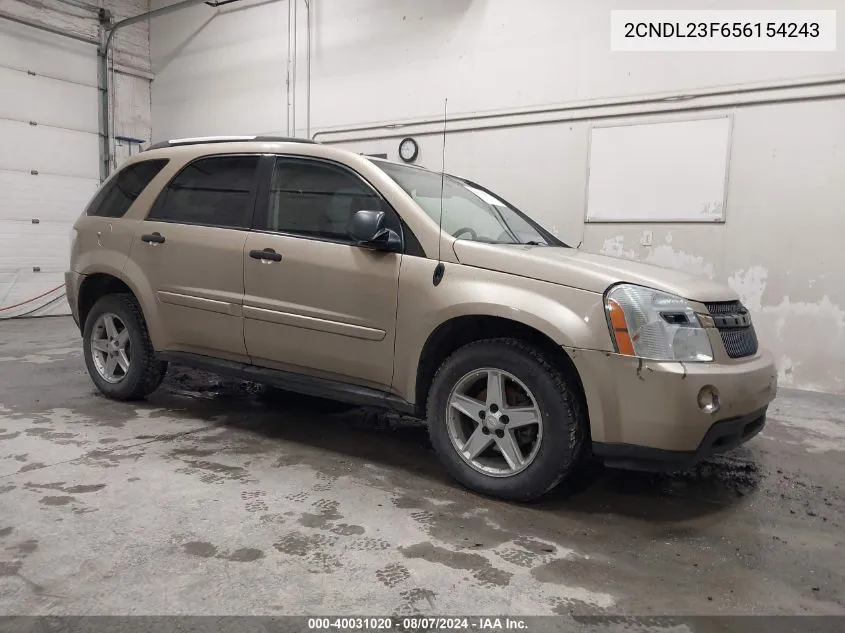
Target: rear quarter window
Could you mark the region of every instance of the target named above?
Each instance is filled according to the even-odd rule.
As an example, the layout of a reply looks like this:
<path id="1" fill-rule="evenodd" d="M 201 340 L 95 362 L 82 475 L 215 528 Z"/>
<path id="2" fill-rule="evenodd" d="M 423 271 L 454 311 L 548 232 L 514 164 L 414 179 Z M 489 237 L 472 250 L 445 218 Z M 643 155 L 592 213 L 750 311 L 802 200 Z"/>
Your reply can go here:
<path id="1" fill-rule="evenodd" d="M 200 158 L 183 168 L 160 193 L 146 220 L 238 229 L 249 229 L 252 217 L 257 169 L 261 156 L 257 154 L 238 155 L 228 154 Z"/>
<path id="2" fill-rule="evenodd" d="M 86 210 L 86 215 L 93 216 L 115 218 L 123 217 L 131 206 L 153 179 L 166 165 L 169 161 L 165 159 L 154 159 L 131 164 L 121 169 L 113 178 L 109 179 L 106 183 L 94 197 Z"/>

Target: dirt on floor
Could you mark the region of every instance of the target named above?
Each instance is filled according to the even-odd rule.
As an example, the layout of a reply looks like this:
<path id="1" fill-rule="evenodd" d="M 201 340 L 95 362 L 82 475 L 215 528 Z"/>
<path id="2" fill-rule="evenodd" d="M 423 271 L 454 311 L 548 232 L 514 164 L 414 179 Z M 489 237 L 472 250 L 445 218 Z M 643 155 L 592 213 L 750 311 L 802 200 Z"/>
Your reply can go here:
<path id="1" fill-rule="evenodd" d="M 345 412 L 261 387 L 173 366 L 164 385 L 144 403 L 123 404 L 101 398 L 85 372 L 78 332 L 69 317 L 0 322 L 0 614 L 354 614 L 599 615 L 790 614 L 845 615 L 845 397 L 783 390 L 771 408 L 767 428 L 747 445 L 683 473 L 664 475 L 609 470 L 590 463 L 571 481 L 538 504 L 513 504 L 488 499 L 462 489 L 443 474 L 420 422 L 357 409 Z"/>

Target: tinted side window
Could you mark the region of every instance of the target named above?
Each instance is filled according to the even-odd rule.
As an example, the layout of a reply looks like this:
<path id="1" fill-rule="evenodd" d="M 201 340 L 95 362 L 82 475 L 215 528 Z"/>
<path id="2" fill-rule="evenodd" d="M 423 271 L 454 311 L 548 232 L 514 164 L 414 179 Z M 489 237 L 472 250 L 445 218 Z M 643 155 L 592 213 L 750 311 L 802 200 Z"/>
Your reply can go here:
<path id="1" fill-rule="evenodd" d="M 392 228 L 394 216 L 374 191 L 359 178 L 346 170 L 329 164 L 301 159 L 280 158 L 276 162 L 272 177 L 268 210 L 262 226 L 256 228 L 332 240 L 348 241 L 347 228 L 351 215 L 360 210 L 382 210 L 387 212 L 390 219 L 388 223 Z"/>
<path id="2" fill-rule="evenodd" d="M 131 205 L 168 162 L 166 158 L 135 163 L 125 167 L 116 174 L 93 198 L 86 212 L 90 216 L 97 216 L 115 218 L 120 218 L 126 213 Z"/>
<path id="3" fill-rule="evenodd" d="M 235 155 L 203 158 L 190 164 L 177 174 L 163 191 L 150 213 L 147 219 L 189 224 L 194 224 L 232 228 L 248 228 L 251 220 L 256 169 L 261 156 L 255 155 Z"/>

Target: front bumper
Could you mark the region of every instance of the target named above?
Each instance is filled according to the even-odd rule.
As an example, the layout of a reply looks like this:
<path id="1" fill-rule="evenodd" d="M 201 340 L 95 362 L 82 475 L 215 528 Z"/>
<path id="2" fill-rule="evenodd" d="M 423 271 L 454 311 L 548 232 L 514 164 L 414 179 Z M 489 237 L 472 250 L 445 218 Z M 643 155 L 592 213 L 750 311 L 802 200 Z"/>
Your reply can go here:
<path id="1" fill-rule="evenodd" d="M 764 428 L 766 420 L 766 408 L 747 415 L 714 423 L 707 432 L 695 451 L 671 451 L 625 444 L 593 443 L 593 454 L 602 459 L 607 466 L 632 470 L 661 471 L 676 471 L 688 469 L 708 456 L 728 451 L 750 440 Z"/>
<path id="2" fill-rule="evenodd" d="M 777 373 L 772 355 L 764 350 L 751 357 L 728 362 L 690 363 L 647 361 L 602 351 L 567 349 L 580 375 L 584 387 L 589 414 L 594 453 L 609 460 L 648 463 L 680 464 L 681 468 L 709 454 L 728 450 L 750 439 L 763 427 L 767 405 L 774 399 L 777 389 Z M 718 392 L 720 409 L 710 414 L 699 406 L 698 395 L 705 386 Z"/>

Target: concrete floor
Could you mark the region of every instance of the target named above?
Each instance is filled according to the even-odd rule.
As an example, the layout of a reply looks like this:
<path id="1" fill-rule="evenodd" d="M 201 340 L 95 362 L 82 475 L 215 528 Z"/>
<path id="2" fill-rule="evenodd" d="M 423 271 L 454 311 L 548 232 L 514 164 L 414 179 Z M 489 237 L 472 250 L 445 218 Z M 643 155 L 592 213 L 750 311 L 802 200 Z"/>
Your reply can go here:
<path id="1" fill-rule="evenodd" d="M 99 397 L 84 369 L 78 332 L 68 317 L 0 322 L 0 614 L 446 614 L 450 613 L 507 614 L 845 614 L 845 493 L 845 398 L 784 390 L 772 407 L 768 429 L 748 445 L 688 473 L 666 476 L 589 469 L 574 483 L 539 504 L 522 506 L 489 500 L 463 490 L 444 476 L 419 425 L 355 412 L 331 416 L 265 397 L 255 385 L 222 382 L 213 376 L 173 367 L 165 385 L 145 403 L 123 404 Z"/>

